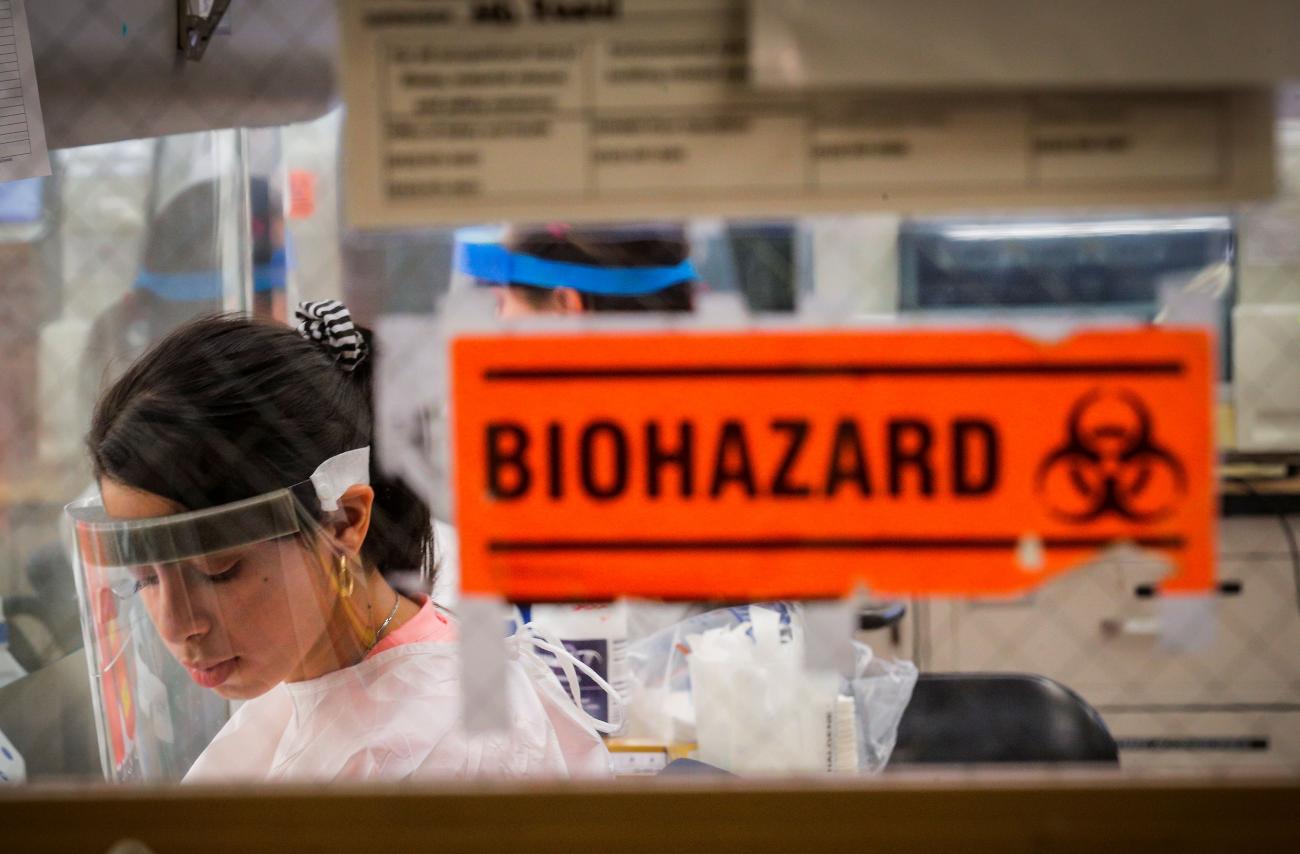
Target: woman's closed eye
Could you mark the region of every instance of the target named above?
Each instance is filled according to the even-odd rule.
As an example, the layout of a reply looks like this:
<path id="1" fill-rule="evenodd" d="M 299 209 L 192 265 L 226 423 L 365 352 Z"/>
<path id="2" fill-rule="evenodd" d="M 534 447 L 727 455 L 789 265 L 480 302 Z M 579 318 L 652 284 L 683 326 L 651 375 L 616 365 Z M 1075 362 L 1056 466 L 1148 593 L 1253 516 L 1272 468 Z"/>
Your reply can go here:
<path id="1" fill-rule="evenodd" d="M 218 573 L 211 574 L 207 574 L 207 578 L 209 582 L 216 584 L 224 583 L 232 580 L 238 576 L 241 566 L 241 562 L 237 561 L 226 569 Z"/>
<path id="2" fill-rule="evenodd" d="M 159 583 L 158 576 L 153 573 L 134 575 L 134 583 L 132 587 L 131 593 L 137 593 L 148 587 L 155 586 Z"/>
<path id="3" fill-rule="evenodd" d="M 242 562 L 237 561 L 218 572 L 212 572 L 205 570 L 200 570 L 199 575 L 211 584 L 220 584 L 228 582 L 237 577 L 240 571 Z M 155 572 L 133 572 L 129 591 L 125 591 L 125 595 L 132 595 L 159 584 L 159 575 Z"/>

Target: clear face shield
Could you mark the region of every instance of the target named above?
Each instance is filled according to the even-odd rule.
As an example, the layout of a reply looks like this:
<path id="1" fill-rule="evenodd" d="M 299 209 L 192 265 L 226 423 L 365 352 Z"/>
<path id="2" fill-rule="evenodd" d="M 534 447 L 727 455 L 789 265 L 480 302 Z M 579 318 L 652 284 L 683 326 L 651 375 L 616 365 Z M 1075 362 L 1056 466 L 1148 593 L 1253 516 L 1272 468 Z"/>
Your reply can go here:
<path id="1" fill-rule="evenodd" d="M 77 502 L 66 508 L 75 529 L 78 585 L 103 758 L 110 779 L 175 779 L 184 774 L 230 716 L 230 700 L 246 700 L 263 695 L 281 682 L 305 679 L 360 661 L 372 644 L 389 602 L 371 602 L 361 562 L 333 534 L 350 523 L 338 501 L 351 486 L 369 483 L 369 448 L 362 448 L 330 458 L 306 481 L 284 489 L 218 507 L 166 515 L 164 500 L 147 494 L 105 488 L 107 495 Z"/>

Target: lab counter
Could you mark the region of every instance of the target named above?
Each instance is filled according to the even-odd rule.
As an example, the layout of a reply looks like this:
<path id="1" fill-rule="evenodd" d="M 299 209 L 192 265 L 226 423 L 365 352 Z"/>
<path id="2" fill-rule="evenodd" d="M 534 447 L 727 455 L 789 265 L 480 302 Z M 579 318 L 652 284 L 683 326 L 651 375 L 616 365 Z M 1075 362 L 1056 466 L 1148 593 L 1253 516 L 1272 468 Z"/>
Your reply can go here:
<path id="1" fill-rule="evenodd" d="M 714 778 L 622 781 L 615 785 L 458 787 L 441 789 L 381 787 L 220 791 L 200 788 L 19 788 L 0 794 L 3 850 L 30 852 L 217 852 L 258 850 L 380 852 L 431 850 L 453 851 L 604 852 L 794 852 L 950 850 L 968 852 L 1082 852 L 1151 851 L 1153 843 L 1168 851 L 1300 850 L 1300 784 L 1295 780 L 1136 780 L 1113 774 L 943 774 L 847 782 L 766 783 Z"/>

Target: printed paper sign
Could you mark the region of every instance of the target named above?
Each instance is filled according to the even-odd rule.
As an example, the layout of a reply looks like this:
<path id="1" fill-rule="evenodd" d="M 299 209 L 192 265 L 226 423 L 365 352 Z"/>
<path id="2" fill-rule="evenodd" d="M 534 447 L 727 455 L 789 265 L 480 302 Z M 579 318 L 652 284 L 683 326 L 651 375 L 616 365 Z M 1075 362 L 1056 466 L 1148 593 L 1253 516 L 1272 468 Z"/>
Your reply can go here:
<path id="1" fill-rule="evenodd" d="M 930 331 L 468 336 L 452 342 L 455 477 L 463 589 L 530 601 L 599 599 L 627 595 L 688 599 L 839 597 L 864 585 L 874 594 L 1012 594 L 1041 584 L 1121 541 L 1164 553 L 1176 568 L 1164 582 L 1166 592 L 1207 590 L 1213 582 L 1214 517 L 1211 354 L 1203 332 L 1157 330 L 1095 332 L 1050 346 L 1006 332 Z"/>
<path id="2" fill-rule="evenodd" d="M 1208 202 L 1262 197 L 1273 193 L 1273 99 L 1272 91 L 1032 92 L 963 93 L 919 91 L 762 92 L 752 88 L 745 4 L 739 0 L 557 0 L 348 0 L 342 4 L 349 219 L 358 228 L 513 220 L 613 219 L 995 206 Z"/>
<path id="3" fill-rule="evenodd" d="M 24 0 L 0 0 L 0 182 L 51 175 L 51 171 Z"/>

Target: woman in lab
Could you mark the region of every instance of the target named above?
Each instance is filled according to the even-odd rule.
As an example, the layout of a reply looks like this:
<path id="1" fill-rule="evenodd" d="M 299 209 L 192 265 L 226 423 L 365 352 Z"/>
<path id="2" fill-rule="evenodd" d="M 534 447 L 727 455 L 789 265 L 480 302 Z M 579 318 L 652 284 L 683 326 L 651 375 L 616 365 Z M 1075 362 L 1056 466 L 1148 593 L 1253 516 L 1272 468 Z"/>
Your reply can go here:
<path id="1" fill-rule="evenodd" d="M 532 646 L 549 644 L 522 636 L 511 639 L 505 684 L 509 727 L 477 735 L 463 727 L 456 622 L 424 596 L 404 596 L 385 580 L 385 573 L 430 567 L 432 540 L 429 511 L 416 495 L 372 466 L 371 338 L 337 301 L 300 305 L 297 329 L 229 316 L 194 321 L 171 334 L 134 364 L 98 401 L 88 442 L 101 499 L 70 507 L 96 618 L 129 638 L 131 606 L 140 606 L 168 650 L 198 684 L 243 704 L 193 765 L 186 780 L 272 779 L 276 780 L 399 779 L 446 775 L 607 775 L 609 759 L 593 723 L 579 711 Z"/>
<path id="2" fill-rule="evenodd" d="M 573 227 L 561 224 L 512 228 L 503 234 L 483 229 L 467 229 L 457 236 L 456 271 L 496 290 L 498 314 L 504 318 L 542 314 L 575 314 L 585 312 L 691 312 L 697 274 L 689 258 L 689 245 L 682 227 L 656 224 L 609 227 Z"/>
<path id="3" fill-rule="evenodd" d="M 654 223 L 616 226 L 571 226 L 564 224 L 466 228 L 455 233 L 454 272 L 468 280 L 465 285 L 491 288 L 496 298 L 496 315 L 507 320 L 531 316 L 615 312 L 656 312 L 683 313 L 692 311 L 697 278 L 684 228 L 676 225 Z M 441 602 L 454 603 L 458 570 L 454 554 L 443 555 L 434 596 Z M 455 530 L 439 522 L 440 537 L 453 541 Z"/>
<path id="4" fill-rule="evenodd" d="M 503 231 L 489 228 L 464 229 L 456 235 L 455 270 L 478 285 L 491 287 L 496 295 L 498 316 L 505 319 L 542 315 L 573 315 L 585 313 L 652 312 L 681 313 L 693 311 L 698 274 L 690 258 L 690 244 L 681 225 L 653 223 L 615 226 L 571 226 L 563 224 L 517 227 Z M 639 601 L 625 603 L 627 638 L 639 639 L 707 609 L 706 605 Z M 536 613 L 526 604 L 519 605 L 521 618 L 548 624 L 558 605 Z M 444 565 L 447 576 L 459 572 L 455 561 Z M 569 640 L 563 627 L 552 624 L 557 633 Z"/>

